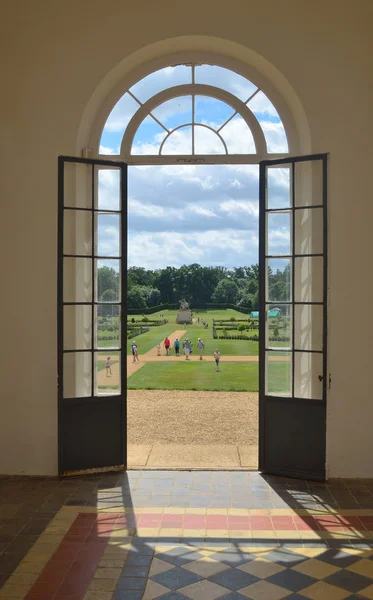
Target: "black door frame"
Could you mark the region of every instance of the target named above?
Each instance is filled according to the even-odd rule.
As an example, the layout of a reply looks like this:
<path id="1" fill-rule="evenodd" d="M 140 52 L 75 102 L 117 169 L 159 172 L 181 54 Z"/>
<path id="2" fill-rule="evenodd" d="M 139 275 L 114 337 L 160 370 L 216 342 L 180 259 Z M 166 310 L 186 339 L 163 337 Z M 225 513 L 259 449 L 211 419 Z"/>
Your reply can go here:
<path id="1" fill-rule="evenodd" d="M 58 156 L 58 200 L 57 297 L 57 335 L 58 431 L 58 471 L 60 475 L 69 471 L 90 470 L 97 470 L 108 467 L 127 468 L 127 413 L 126 390 L 127 362 L 127 321 L 124 317 L 127 313 L 127 178 L 127 165 L 121 161 Z M 120 215 L 120 247 L 121 251 L 120 262 L 120 295 L 119 302 L 111 302 L 119 305 L 120 325 L 120 366 L 121 388 L 120 394 L 100 396 L 95 394 L 94 384 L 95 374 L 94 356 L 97 349 L 94 344 L 95 334 L 94 325 L 95 307 L 101 304 L 95 294 L 95 260 L 112 258 L 97 256 L 95 252 L 95 214 L 102 212 L 110 212 L 96 206 L 96 167 L 120 169 L 120 211 L 110 211 Z M 91 396 L 78 398 L 64 398 L 63 380 L 64 366 L 64 355 L 69 351 L 64 349 L 64 307 L 68 305 L 91 305 L 92 349 L 76 349 L 75 352 L 91 352 Z M 64 302 L 64 258 L 90 258 L 92 263 L 92 302 Z M 83 256 L 64 254 L 64 210 L 84 211 L 91 213 L 92 225 L 92 244 L 91 253 Z M 65 205 L 65 165 L 70 163 L 91 165 L 91 206 L 86 208 Z M 75 449 L 76 460 L 70 460 L 67 450 L 72 443 Z M 88 438 L 91 442 L 93 452 L 89 454 L 83 444 Z M 96 435 L 102 426 L 104 436 L 103 447 Z M 104 459 L 106 446 L 109 450 Z"/>
<path id="2" fill-rule="evenodd" d="M 327 392 L 329 377 L 327 371 L 327 332 L 328 268 L 327 190 L 328 184 L 327 174 L 328 153 L 291 157 L 275 160 L 260 161 L 259 192 L 259 271 L 260 275 L 259 296 L 260 317 L 259 324 L 259 470 L 271 474 L 319 480 L 325 480 L 326 438 L 326 412 Z M 313 204 L 313 208 L 323 208 L 323 295 L 322 302 L 309 304 L 323 304 L 322 370 L 322 400 L 298 398 L 294 397 L 294 346 L 292 350 L 292 397 L 287 397 L 266 395 L 266 322 L 265 318 L 266 296 L 266 238 L 267 228 L 266 219 L 268 211 L 266 205 L 266 167 L 285 165 L 291 167 L 291 208 L 293 216 L 298 207 L 295 206 L 295 164 L 310 161 L 322 161 L 322 201 L 319 206 Z M 284 426 L 288 425 L 288 435 L 293 435 L 293 452 L 297 452 L 297 441 L 301 446 L 302 438 L 309 428 L 315 427 L 315 439 L 308 450 L 319 454 L 319 459 L 311 469 L 287 468 L 282 456 L 277 460 L 274 456 L 276 449 L 270 437 L 276 434 L 276 426 L 281 427 L 282 409 L 288 421 Z M 294 269 L 292 269 L 292 337 L 294 341 L 294 305 L 303 303 L 294 301 Z M 296 219 L 292 218 L 292 259 L 296 258 L 294 238 Z M 271 456 L 268 456 L 268 446 L 272 442 Z"/>

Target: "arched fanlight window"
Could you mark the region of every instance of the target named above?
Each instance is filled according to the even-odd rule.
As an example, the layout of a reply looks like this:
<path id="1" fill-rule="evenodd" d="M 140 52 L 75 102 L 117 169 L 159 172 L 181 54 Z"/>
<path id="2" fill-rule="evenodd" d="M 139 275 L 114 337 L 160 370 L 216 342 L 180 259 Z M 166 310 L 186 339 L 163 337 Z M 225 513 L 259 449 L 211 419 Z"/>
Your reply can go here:
<path id="1" fill-rule="evenodd" d="M 126 160 L 144 162 L 148 156 L 150 162 L 161 161 L 168 157 L 196 157 L 220 156 L 229 161 L 228 157 L 240 157 L 240 162 L 257 162 L 267 157 L 286 156 L 289 150 L 285 128 L 276 109 L 265 93 L 250 81 L 238 73 L 220 66 L 191 64 L 172 66 L 160 69 L 144 77 L 127 90 L 111 110 L 103 128 L 100 141 L 99 155 L 117 155 Z"/>

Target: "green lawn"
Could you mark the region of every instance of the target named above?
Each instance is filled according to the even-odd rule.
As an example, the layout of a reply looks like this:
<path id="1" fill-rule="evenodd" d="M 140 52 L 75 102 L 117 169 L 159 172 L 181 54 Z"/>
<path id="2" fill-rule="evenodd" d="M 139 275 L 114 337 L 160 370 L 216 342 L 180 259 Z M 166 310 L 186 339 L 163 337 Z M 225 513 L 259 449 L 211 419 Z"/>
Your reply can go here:
<path id="1" fill-rule="evenodd" d="M 131 354 L 131 346 L 133 341 L 135 340 L 138 346 L 139 352 L 140 355 L 150 350 L 156 346 L 159 341 L 163 344 L 164 338 L 169 335 L 174 331 L 181 328 L 175 323 L 176 315 L 173 320 L 168 323 L 169 324 L 149 328 L 149 331 L 133 338 L 131 340 L 127 340 L 127 354 Z M 143 324 L 146 326 L 146 323 Z"/>
<path id="2" fill-rule="evenodd" d="M 127 389 L 205 390 L 210 391 L 258 391 L 258 369 L 256 364 L 236 363 L 221 364 L 221 372 L 216 372 L 215 362 L 187 362 L 181 358 L 179 363 L 172 362 L 156 363 L 148 363 L 127 379 Z"/>
<path id="3" fill-rule="evenodd" d="M 217 347 L 221 351 L 222 355 L 247 356 L 254 356 L 258 355 L 258 342 L 253 342 L 245 340 L 214 340 L 212 334 L 212 319 L 229 319 L 233 316 L 237 319 L 244 319 L 248 316 L 231 309 L 226 310 L 193 311 L 194 317 L 203 319 L 208 323 L 209 327 L 205 329 L 202 324 L 187 325 L 187 332 L 184 337 L 188 337 L 192 342 L 195 353 L 198 337 L 202 338 L 205 344 L 205 354 L 212 355 Z M 165 336 L 170 334 L 177 329 L 185 329 L 182 325 L 176 324 L 176 319 L 177 311 L 171 311 L 167 310 L 163 311 L 164 317 L 169 320 L 168 324 L 157 327 L 150 328 L 150 331 L 135 338 L 139 349 L 139 353 L 141 354 L 155 347 L 158 341 L 163 342 Z M 160 318 L 161 311 L 148 316 L 150 318 Z M 127 353 L 131 354 L 131 346 L 132 340 L 129 340 L 127 346 Z M 134 318 L 138 319 L 139 315 Z"/>
<path id="4" fill-rule="evenodd" d="M 186 361 L 181 358 L 180 363 L 170 362 L 154 362 L 148 363 L 127 379 L 127 389 L 203 390 L 208 391 L 258 391 L 258 363 L 228 362 L 221 361 L 221 372 L 216 372 L 215 362 L 204 362 Z M 269 392 L 288 392 L 288 371 L 284 363 L 279 362 L 271 365 L 270 385 Z"/>

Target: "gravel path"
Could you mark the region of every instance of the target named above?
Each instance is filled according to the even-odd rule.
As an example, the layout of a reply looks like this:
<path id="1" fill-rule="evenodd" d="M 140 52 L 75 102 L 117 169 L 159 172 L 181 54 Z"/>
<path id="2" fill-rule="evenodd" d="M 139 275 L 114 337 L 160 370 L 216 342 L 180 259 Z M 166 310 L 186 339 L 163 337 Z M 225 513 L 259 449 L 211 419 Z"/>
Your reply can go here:
<path id="1" fill-rule="evenodd" d="M 129 390 L 127 395 L 128 425 L 128 444 L 241 444 L 245 445 L 256 444 L 258 440 L 258 394 L 250 392 L 215 392 L 193 391 L 139 390 Z"/>

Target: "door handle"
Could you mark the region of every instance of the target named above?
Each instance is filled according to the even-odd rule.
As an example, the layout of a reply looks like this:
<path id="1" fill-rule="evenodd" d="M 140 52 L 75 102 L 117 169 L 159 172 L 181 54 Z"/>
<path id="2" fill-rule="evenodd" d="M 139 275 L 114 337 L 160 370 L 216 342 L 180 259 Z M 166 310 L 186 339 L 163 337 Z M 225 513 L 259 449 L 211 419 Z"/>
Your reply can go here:
<path id="1" fill-rule="evenodd" d="M 323 380 L 323 376 L 322 375 L 318 375 L 318 378 L 320 382 Z"/>

